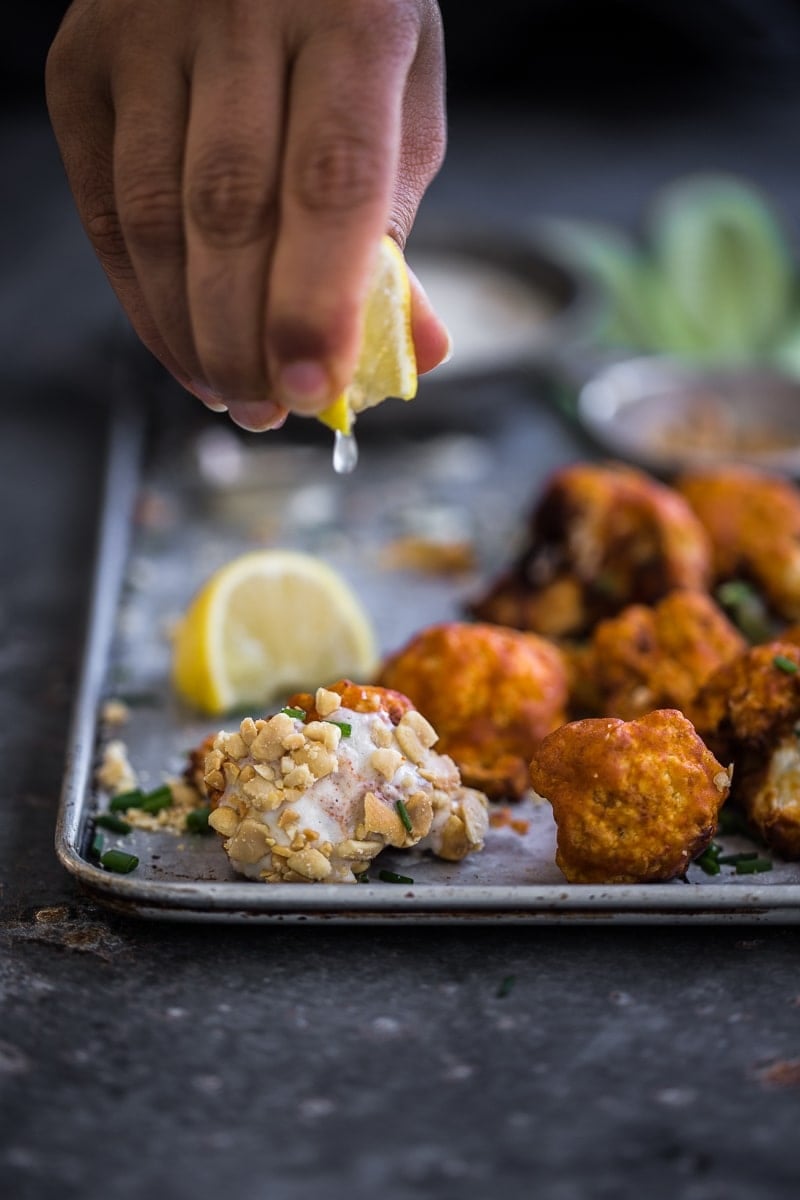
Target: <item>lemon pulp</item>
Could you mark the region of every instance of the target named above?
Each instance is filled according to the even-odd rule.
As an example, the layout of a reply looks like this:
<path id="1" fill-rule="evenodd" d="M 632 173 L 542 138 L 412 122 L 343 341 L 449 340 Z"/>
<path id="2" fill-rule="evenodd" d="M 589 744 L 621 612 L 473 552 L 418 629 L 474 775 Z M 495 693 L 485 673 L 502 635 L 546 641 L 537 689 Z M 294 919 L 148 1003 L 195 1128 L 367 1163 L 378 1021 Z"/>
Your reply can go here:
<path id="1" fill-rule="evenodd" d="M 312 556 L 296 551 L 274 549 L 245 554 L 219 569 L 195 595 L 179 627 L 173 651 L 172 676 L 177 693 L 190 705 L 212 715 L 249 706 L 255 710 L 284 692 L 298 688 L 313 688 L 345 675 L 361 682 L 370 679 L 376 663 L 376 643 L 371 623 L 356 594 L 336 571 Z"/>
<path id="2" fill-rule="evenodd" d="M 417 391 L 417 370 L 411 327 L 411 295 L 407 269 L 402 252 L 391 238 L 384 236 L 381 240 L 366 300 L 360 349 L 352 381 L 348 388 L 318 416 L 319 420 L 341 435 L 351 435 L 355 415 L 392 397 L 407 400 L 413 399 Z"/>

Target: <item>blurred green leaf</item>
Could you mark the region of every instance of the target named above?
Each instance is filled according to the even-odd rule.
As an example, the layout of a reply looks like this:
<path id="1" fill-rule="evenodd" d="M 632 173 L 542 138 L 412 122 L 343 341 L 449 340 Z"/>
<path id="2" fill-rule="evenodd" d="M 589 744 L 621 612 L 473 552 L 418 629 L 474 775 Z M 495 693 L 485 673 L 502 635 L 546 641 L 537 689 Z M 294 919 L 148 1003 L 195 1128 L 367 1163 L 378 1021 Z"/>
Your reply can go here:
<path id="1" fill-rule="evenodd" d="M 791 299 L 793 272 L 792 255 L 778 219 L 761 193 L 743 180 L 723 175 L 698 175 L 679 180 L 659 193 L 653 205 L 649 225 L 650 239 L 658 266 L 684 315 L 701 334 L 703 347 L 726 361 L 746 360 L 773 344 L 780 335 Z"/>

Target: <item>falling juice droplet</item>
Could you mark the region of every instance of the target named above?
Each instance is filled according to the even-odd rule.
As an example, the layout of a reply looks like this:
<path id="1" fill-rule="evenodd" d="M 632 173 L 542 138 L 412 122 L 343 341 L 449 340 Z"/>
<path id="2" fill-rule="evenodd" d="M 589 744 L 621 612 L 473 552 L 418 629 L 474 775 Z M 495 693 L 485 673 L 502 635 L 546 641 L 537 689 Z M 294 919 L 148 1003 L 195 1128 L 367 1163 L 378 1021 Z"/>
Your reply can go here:
<path id="1" fill-rule="evenodd" d="M 348 474 L 354 470 L 358 461 L 358 446 L 353 433 L 345 434 L 338 430 L 334 434 L 333 463 L 334 471 L 339 474 Z"/>

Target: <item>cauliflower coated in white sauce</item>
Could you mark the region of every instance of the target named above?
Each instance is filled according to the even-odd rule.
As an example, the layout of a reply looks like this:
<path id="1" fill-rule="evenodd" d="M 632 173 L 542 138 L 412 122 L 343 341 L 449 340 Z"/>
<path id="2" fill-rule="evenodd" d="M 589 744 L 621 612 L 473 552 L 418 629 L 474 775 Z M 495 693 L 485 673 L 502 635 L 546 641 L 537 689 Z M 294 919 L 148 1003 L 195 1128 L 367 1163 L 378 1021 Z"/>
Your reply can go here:
<path id="1" fill-rule="evenodd" d="M 219 732 L 205 758 L 204 780 L 213 807 L 208 823 L 225 838 L 224 846 L 234 870 L 248 877 L 269 882 L 353 882 L 385 846 L 404 848 L 422 844 L 440 856 L 455 861 L 482 847 L 488 823 L 488 804 L 483 794 L 462 787 L 458 769 L 449 757 L 435 752 L 436 732 L 405 696 L 387 689 L 340 683 L 292 698 L 286 710 L 264 720 L 243 719 L 238 732 Z"/>

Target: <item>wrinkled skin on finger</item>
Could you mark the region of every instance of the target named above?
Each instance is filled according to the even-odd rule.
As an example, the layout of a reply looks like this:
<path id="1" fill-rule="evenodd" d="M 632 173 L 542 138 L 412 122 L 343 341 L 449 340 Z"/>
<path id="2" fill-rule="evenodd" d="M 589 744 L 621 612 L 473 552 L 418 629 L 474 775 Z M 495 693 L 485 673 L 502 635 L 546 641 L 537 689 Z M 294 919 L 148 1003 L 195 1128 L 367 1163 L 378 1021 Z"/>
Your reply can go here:
<path id="1" fill-rule="evenodd" d="M 183 0 L 75 0 L 47 56 L 46 85 L 51 119 L 80 217 L 113 289 L 141 340 L 185 388 L 247 429 L 264 429 L 280 425 L 289 411 L 312 416 L 331 402 L 350 381 L 358 353 L 361 315 L 379 239 L 387 231 L 403 247 L 425 190 L 441 164 L 445 143 L 442 30 L 437 4 L 429 0 Z M 418 284 L 412 279 L 412 328 L 420 373 L 436 365 L 448 354 L 449 337 Z"/>

